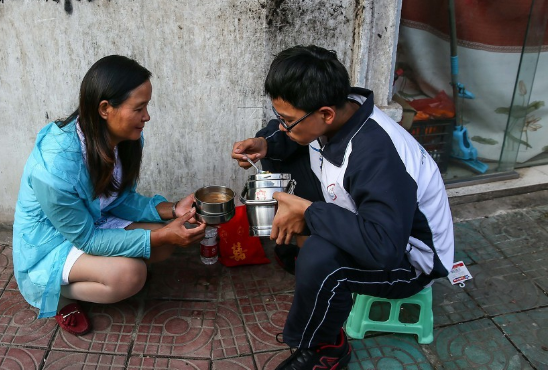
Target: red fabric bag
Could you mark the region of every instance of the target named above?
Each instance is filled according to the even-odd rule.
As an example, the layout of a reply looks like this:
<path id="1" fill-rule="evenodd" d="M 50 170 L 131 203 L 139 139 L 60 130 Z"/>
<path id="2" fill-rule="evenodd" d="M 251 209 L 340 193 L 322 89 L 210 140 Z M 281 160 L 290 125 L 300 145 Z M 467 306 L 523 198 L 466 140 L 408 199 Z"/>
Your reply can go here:
<path id="1" fill-rule="evenodd" d="M 270 263 L 270 261 L 266 256 L 259 238 L 250 236 L 249 233 L 249 226 L 246 209 L 245 205 L 235 207 L 235 214 L 231 220 L 223 224 L 218 227 L 219 243 L 219 260 L 221 264 L 229 267 L 241 265 L 260 264 Z"/>

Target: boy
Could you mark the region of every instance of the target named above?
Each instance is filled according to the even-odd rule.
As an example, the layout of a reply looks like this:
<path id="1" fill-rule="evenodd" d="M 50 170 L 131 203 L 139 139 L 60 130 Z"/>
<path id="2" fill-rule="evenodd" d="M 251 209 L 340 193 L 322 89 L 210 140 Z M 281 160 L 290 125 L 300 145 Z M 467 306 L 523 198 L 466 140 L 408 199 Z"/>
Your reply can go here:
<path id="1" fill-rule="evenodd" d="M 274 198 L 278 201 L 278 210 L 273 222 L 271 237 L 280 246 L 289 244 L 293 236 L 309 235 L 298 252 L 295 269 L 296 281 L 294 300 L 283 331 L 283 342 L 298 349 L 276 369 L 311 369 L 328 365 L 330 369 L 340 369 L 350 361 L 350 347 L 342 327 L 352 307 L 352 292 L 387 298 L 409 297 L 419 292 L 436 278 L 447 276 L 453 262 L 454 246 L 452 220 L 444 184 L 436 164 L 412 136 L 373 104 L 373 92 L 362 88 L 351 88 L 348 74 L 334 52 L 315 46 L 297 46 L 278 53 L 271 65 L 265 83 L 265 89 L 271 100 L 277 120 L 272 120 L 255 137 L 234 144 L 232 156 L 244 168 L 251 167 L 244 157 L 255 161 L 260 160 L 276 169 L 287 171 L 298 177 L 296 195 L 275 192 Z"/>

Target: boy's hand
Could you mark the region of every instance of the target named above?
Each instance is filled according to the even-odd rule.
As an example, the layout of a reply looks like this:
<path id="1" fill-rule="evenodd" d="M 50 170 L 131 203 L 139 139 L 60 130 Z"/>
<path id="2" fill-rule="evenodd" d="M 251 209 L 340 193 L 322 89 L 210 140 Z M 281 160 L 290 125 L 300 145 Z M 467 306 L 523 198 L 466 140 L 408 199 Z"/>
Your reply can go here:
<path id="1" fill-rule="evenodd" d="M 232 154 L 232 158 L 237 160 L 240 167 L 247 169 L 251 167 L 251 164 L 245 159 L 248 158 L 254 162 L 256 162 L 265 157 L 267 152 L 267 144 L 266 139 L 261 137 L 257 138 L 251 138 L 241 141 L 234 143 L 233 148 Z"/>
<path id="2" fill-rule="evenodd" d="M 290 244 L 293 235 L 302 233 L 306 224 L 304 216 L 305 211 L 312 203 L 312 202 L 294 195 L 282 192 L 275 192 L 272 197 L 278 201 L 278 209 L 273 221 L 272 229 L 270 237 L 271 240 L 276 240 L 276 244 Z"/>

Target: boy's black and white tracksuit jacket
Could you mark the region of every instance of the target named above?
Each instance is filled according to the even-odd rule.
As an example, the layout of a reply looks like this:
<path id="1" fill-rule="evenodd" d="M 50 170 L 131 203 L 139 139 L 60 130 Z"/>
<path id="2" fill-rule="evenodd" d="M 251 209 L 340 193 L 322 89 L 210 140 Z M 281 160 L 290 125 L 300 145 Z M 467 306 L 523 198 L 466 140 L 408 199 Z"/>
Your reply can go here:
<path id="1" fill-rule="evenodd" d="M 352 255 L 364 268 L 375 270 L 389 270 L 400 265 L 401 259 L 406 255 L 418 274 L 423 273 L 432 279 L 447 276 L 452 267 L 454 254 L 453 224 L 447 196 L 442 178 L 437 165 L 421 145 L 404 129 L 374 105 L 372 91 L 353 87 L 349 99 L 358 102 L 362 106 L 328 142 L 314 141 L 309 146 L 311 168 L 320 181 L 325 202 L 315 201 L 305 212 L 306 223 L 312 235 L 318 235 Z M 268 145 L 267 158 L 278 160 L 287 159 L 299 145 L 290 140 L 285 133 L 279 130 L 274 120 L 256 135 L 266 137 Z"/>

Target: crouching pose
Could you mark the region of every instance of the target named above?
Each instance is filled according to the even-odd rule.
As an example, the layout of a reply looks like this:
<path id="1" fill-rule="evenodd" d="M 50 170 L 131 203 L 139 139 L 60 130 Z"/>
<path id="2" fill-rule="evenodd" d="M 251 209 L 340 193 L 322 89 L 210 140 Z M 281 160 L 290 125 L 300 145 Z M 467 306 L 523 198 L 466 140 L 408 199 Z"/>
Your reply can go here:
<path id="1" fill-rule="evenodd" d="M 135 191 L 140 172 L 143 147 L 142 131 L 150 118 L 147 107 L 152 95 L 151 73 L 135 61 L 122 56 L 113 55 L 101 59 L 92 66 L 82 81 L 78 109 L 66 119 L 49 123 L 38 134 L 35 145 L 24 168 L 16 208 L 13 230 L 14 274 L 21 293 L 28 302 L 40 310 L 39 318 L 54 316 L 63 329 L 75 335 L 86 334 L 92 327 L 77 300 L 100 303 L 114 303 L 136 294 L 145 284 L 148 263 L 166 259 L 176 247 L 185 247 L 204 237 L 205 224 L 187 228 L 186 223 L 195 223 L 192 194 L 173 204 L 160 195 L 146 197 Z"/>
<path id="2" fill-rule="evenodd" d="M 278 252 L 288 247 L 294 236 L 309 235 L 294 254 L 296 283 L 294 299 L 283 332 L 283 342 L 298 349 L 276 368 L 293 370 L 323 368 L 340 369 L 350 361 L 350 347 L 342 327 L 352 308 L 352 292 L 387 298 L 402 298 L 412 296 L 431 284 L 434 279 L 447 276 L 453 262 L 454 245 L 452 220 L 444 184 L 436 163 L 413 137 L 374 105 L 373 92 L 363 88 L 351 87 L 346 69 L 338 60 L 335 53 L 316 46 L 297 46 L 280 52 L 272 62 L 265 83 L 265 90 L 271 99 L 275 117 L 255 137 L 234 143 L 232 155 L 244 169 L 250 167 L 246 157 L 254 161 L 262 160 L 263 169 L 279 172 L 290 172 L 297 180 L 296 194 L 274 193 L 278 203 L 278 210 L 273 222 L 271 237 L 277 244 L 276 249 L 282 263 L 289 261 L 287 252 L 283 255 Z"/>

